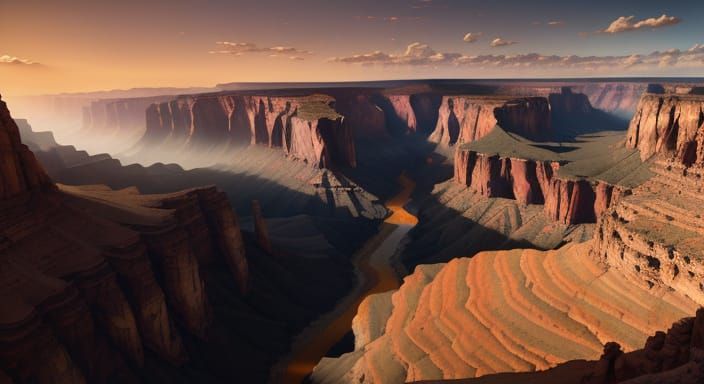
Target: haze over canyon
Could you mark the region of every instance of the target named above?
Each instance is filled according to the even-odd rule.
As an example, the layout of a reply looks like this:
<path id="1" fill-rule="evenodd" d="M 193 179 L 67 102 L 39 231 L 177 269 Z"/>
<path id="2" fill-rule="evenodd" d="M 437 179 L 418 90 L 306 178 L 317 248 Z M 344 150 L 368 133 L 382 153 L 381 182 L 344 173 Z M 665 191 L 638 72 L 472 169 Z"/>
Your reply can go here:
<path id="1" fill-rule="evenodd" d="M 0 383 L 450 383 L 703 383 L 704 379 L 704 85 L 703 7 L 694 2 L 593 2 L 589 4 L 415 0 L 346 3 L 305 0 L 296 4 L 274 1 L 35 2 L 0 3 L 0 337 Z"/>

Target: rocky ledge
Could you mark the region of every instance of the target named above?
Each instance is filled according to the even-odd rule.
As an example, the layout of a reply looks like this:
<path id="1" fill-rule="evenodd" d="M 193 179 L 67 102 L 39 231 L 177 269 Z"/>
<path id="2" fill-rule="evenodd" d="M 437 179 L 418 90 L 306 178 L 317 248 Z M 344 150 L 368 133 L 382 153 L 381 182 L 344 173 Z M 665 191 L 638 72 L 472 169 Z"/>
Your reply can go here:
<path id="1" fill-rule="evenodd" d="M 704 95 L 668 94 L 661 94 L 647 93 L 641 98 L 638 107 L 629 127 L 626 140 L 627 147 L 638 149 L 642 159 L 647 159 L 655 155 L 662 155 L 686 166 L 696 165 L 700 166 L 704 165 Z"/>

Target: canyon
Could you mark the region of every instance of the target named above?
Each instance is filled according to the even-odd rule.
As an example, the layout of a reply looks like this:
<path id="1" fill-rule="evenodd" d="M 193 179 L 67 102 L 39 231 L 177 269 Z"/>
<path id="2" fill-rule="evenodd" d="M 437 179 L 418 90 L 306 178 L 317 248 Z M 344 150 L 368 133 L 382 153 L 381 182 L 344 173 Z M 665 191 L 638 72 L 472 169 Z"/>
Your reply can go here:
<path id="1" fill-rule="evenodd" d="M 698 382 L 703 376 L 702 352 L 696 341 L 700 331 L 693 328 L 704 313 L 701 309 L 695 317 L 687 317 L 703 304 L 699 215 L 701 183 L 701 167 L 680 149 L 701 141 L 700 96 L 668 94 L 653 86 L 658 93 L 644 93 L 624 138 L 606 146 L 611 153 L 606 172 L 600 163 L 587 169 L 576 154 L 589 145 L 577 145 L 570 156 L 535 150 L 535 142 L 519 139 L 497 128 L 479 140 L 456 148 L 454 179 L 433 192 L 447 207 L 472 206 L 483 200 L 510 201 L 511 206 L 543 204 L 543 215 L 562 224 L 590 223 L 592 239 L 568 242 L 553 251 L 518 249 L 514 244 L 500 247 L 506 251 L 481 252 L 469 258 L 450 257 L 446 264 L 409 264 L 414 269 L 398 290 L 367 297 L 354 320 L 355 351 L 322 360 L 313 373 L 313 382 L 401 382 L 481 377 L 467 383 L 550 382 L 642 382 Z M 436 202 L 420 209 L 429 212 L 438 208 Z M 679 146 L 657 145 L 668 138 Z M 519 371 L 532 374 L 496 374 Z M 581 170 L 578 180 L 573 180 L 576 170 Z"/>
<path id="2" fill-rule="evenodd" d="M 235 380 L 385 383 L 466 378 L 467 382 L 581 382 L 619 382 L 645 376 L 687 378 L 701 366 L 699 338 L 704 297 L 700 216 L 704 101 L 691 83 L 622 81 L 415 80 L 343 84 L 221 84 L 212 89 L 141 93 L 120 99 L 111 94 L 67 104 L 66 116 L 84 116 L 77 132 L 93 143 L 89 146 L 60 144 L 71 132 L 42 132 L 42 118 L 12 119 L 2 103 L 2 177 L 0 184 L 3 276 L 5 318 L 0 346 L 0 372 L 15 382 L 89 382 L 128 381 L 219 382 Z"/>

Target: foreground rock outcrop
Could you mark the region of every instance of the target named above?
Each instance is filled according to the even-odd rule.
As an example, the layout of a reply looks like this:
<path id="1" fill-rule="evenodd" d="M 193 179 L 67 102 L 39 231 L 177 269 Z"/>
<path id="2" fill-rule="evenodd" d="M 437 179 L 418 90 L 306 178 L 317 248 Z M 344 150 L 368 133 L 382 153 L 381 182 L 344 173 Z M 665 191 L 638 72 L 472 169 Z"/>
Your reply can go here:
<path id="1" fill-rule="evenodd" d="M 22 136 L 34 140 L 32 148 L 39 150 L 50 163 L 53 173 L 76 184 L 88 180 L 121 186 L 115 189 L 103 185 L 54 185 L 37 162 L 14 162 L 2 169 L 0 180 L 39 179 L 43 182 L 12 189 L 12 194 L 0 198 L 0 380 L 7 377 L 12 383 L 110 383 L 110 382 L 262 382 L 269 376 L 269 369 L 286 352 L 293 336 L 321 313 L 327 311 L 353 285 L 349 256 L 364 238 L 374 232 L 374 221 L 342 215 L 318 217 L 301 215 L 267 222 L 270 244 L 282 257 L 275 257 L 259 246 L 251 229 L 243 231 L 226 194 L 216 187 L 193 187 L 179 192 L 141 194 L 135 187 L 124 187 L 139 180 L 147 189 L 161 188 L 160 191 L 177 189 L 171 177 L 181 182 L 200 183 L 213 175 L 204 169 L 189 175 L 175 165 L 123 167 L 107 155 L 92 155 L 56 144 L 50 134 L 32 132 L 24 121 Z M 293 168 L 281 166 L 292 162 L 266 151 L 264 158 L 259 151 L 246 158 L 307 186 L 315 178 L 327 191 L 336 191 L 324 212 L 345 210 L 332 201 L 362 197 L 360 191 L 326 171 L 306 166 L 300 162 Z M 308 194 L 293 192 L 285 186 L 271 195 L 272 184 L 221 176 L 217 180 L 235 183 L 229 190 L 237 196 L 266 196 L 267 212 L 305 207 L 312 212 L 327 195 L 312 185 Z M 19 140 L 18 127 L 1 103 L 0 137 L 14 138 L 7 147 L 12 160 L 33 155 Z M 364 198 L 348 203 L 352 210 L 369 208 L 382 218 L 385 211 Z M 256 188 L 237 195 L 247 184 Z"/>
<path id="2" fill-rule="evenodd" d="M 542 370 L 571 359 L 597 359 L 605 342 L 616 341 L 628 352 L 642 346 L 648 336 L 696 310 L 697 302 L 665 288 L 652 289 L 636 279 L 629 279 L 616 270 L 607 270 L 589 255 L 591 242 L 567 245 L 555 251 L 516 250 L 479 253 L 471 258 L 454 259 L 447 264 L 418 266 L 413 274 L 406 277 L 400 290 L 368 297 L 354 321 L 355 351 L 334 359 L 323 359 L 313 373 L 313 381 L 325 383 L 353 382 L 374 383 L 475 377 L 493 373 Z M 376 308 L 374 314 L 365 310 L 370 308 Z"/>
<path id="3" fill-rule="evenodd" d="M 642 384 L 650 383 L 667 384 L 694 384 L 704 382 L 704 347 L 702 341 L 702 328 L 704 324 L 704 309 L 699 309 L 694 317 L 681 318 L 665 331 L 658 331 L 649 337 L 641 349 L 624 353 L 618 343 L 611 342 L 606 344 L 599 360 L 586 361 L 582 360 L 571 361 L 545 371 L 530 373 L 502 374 L 490 375 L 475 379 L 456 380 L 452 383 L 476 384 L 539 383 L 546 384 L 581 383 L 596 384 L 619 383 Z"/>

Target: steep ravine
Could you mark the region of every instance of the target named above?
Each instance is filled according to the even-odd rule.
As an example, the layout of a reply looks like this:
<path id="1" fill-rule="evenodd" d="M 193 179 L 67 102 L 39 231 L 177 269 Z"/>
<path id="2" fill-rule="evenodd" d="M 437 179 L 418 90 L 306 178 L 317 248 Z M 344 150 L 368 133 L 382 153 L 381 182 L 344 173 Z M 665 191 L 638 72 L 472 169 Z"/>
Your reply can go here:
<path id="1" fill-rule="evenodd" d="M 397 273 L 392 265 L 391 260 L 404 236 L 417 222 L 417 218 L 404 208 L 408 202 L 415 186 L 414 182 L 403 173 L 398 180 L 401 190 L 397 195 L 387 201 L 385 205 L 391 214 L 385 219 L 378 234 L 367 241 L 354 257 L 358 280 L 356 288 L 331 311 L 314 322 L 299 335 L 293 345 L 291 354 L 283 360 L 273 372 L 271 382 L 296 384 L 300 384 L 326 354 L 352 327 L 352 321 L 361 302 L 370 295 L 400 288 L 400 281 Z"/>

